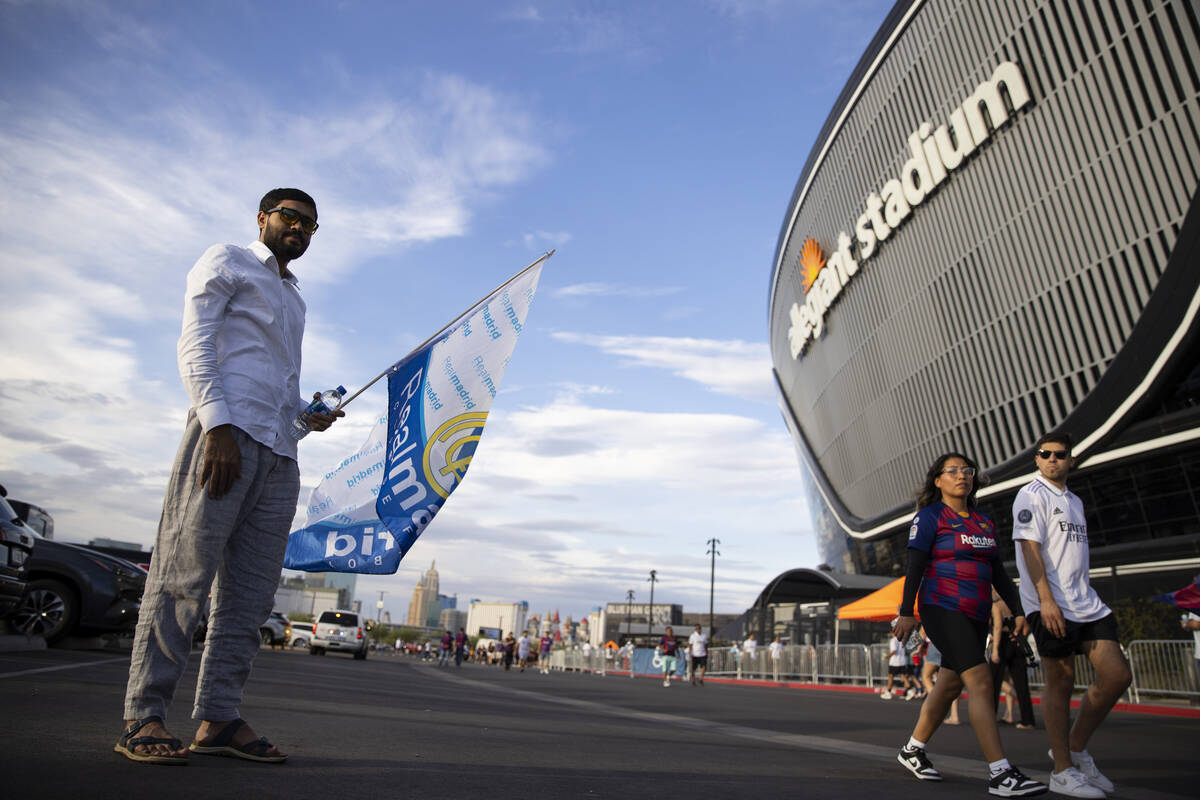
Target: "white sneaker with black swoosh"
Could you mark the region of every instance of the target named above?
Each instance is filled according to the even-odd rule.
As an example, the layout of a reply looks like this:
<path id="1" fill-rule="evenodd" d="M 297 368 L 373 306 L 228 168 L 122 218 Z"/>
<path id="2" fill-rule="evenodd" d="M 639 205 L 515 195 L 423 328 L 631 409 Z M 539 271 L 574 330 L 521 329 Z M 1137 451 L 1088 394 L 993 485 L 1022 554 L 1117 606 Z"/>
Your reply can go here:
<path id="1" fill-rule="evenodd" d="M 1048 791 L 1048 786 L 1025 776 L 1014 766 L 994 777 L 989 782 L 989 794 L 1004 797 L 1018 797 L 1038 795 Z"/>
<path id="2" fill-rule="evenodd" d="M 924 749 L 906 746 L 901 749 L 896 759 L 913 773 L 918 779 L 932 781 L 941 781 L 943 776 L 933 767 Z"/>

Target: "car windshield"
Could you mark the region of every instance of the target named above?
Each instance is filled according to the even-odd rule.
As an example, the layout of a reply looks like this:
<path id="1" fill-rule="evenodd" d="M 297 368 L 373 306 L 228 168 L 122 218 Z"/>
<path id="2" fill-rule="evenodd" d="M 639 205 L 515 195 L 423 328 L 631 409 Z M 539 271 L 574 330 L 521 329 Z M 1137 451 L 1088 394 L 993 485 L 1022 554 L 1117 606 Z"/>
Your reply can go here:
<path id="1" fill-rule="evenodd" d="M 0 517 L 5 521 L 17 524 L 22 524 L 17 514 L 10 504 L 2 497 L 0 497 Z"/>
<path id="2" fill-rule="evenodd" d="M 319 623 L 340 625 L 345 626 L 352 626 L 356 627 L 358 623 L 357 614 L 331 611 L 327 611 L 322 613 L 319 619 Z"/>
<path id="3" fill-rule="evenodd" d="M 26 510 L 25 515 L 25 521 L 27 526 L 36 533 L 47 539 L 53 539 L 54 524 L 53 519 L 47 512 L 35 506 L 30 505 Z"/>

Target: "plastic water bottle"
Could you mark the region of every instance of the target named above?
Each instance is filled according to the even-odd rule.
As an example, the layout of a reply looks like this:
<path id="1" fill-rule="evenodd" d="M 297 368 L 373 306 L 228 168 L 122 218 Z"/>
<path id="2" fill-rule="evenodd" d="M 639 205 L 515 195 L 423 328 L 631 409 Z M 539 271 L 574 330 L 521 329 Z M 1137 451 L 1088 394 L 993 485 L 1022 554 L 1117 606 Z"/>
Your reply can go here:
<path id="1" fill-rule="evenodd" d="M 323 392 L 295 417 L 288 429 L 292 437 L 298 440 L 307 435 L 312 429 L 309 419 L 312 414 L 319 413 L 327 414 L 337 409 L 341 404 L 346 392 L 344 387 L 340 385 L 334 389 Z"/>
<path id="2" fill-rule="evenodd" d="M 910 655 L 920 649 L 924 641 L 924 637 L 919 632 L 915 627 L 910 633 L 904 643 L 905 652 Z M 895 617 L 891 623 L 894 628 L 900 617 Z"/>

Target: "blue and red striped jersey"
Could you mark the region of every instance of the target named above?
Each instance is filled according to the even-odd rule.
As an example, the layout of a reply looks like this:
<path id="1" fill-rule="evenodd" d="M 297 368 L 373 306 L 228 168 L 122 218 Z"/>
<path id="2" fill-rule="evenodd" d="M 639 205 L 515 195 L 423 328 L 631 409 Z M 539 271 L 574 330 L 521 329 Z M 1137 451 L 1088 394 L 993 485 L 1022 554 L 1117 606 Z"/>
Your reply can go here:
<path id="1" fill-rule="evenodd" d="M 990 615 L 993 563 L 999 556 L 994 524 L 988 517 L 972 508 L 965 518 L 940 501 L 919 510 L 914 518 L 910 529 L 908 547 L 930 553 L 918 595 L 920 606 L 933 605 L 960 612 L 975 620 L 984 620 Z"/>

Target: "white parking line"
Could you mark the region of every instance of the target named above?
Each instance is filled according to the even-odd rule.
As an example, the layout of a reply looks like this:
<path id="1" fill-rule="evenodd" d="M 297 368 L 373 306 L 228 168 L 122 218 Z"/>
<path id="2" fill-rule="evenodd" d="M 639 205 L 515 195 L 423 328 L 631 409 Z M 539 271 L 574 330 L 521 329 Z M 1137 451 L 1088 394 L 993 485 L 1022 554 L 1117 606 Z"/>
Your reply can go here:
<path id="1" fill-rule="evenodd" d="M 47 672 L 58 671 L 118 662 L 127 660 L 127 657 L 121 657 L 73 664 L 39 668 L 12 672 L 0 673 L 0 679 L 9 678 Z"/>

